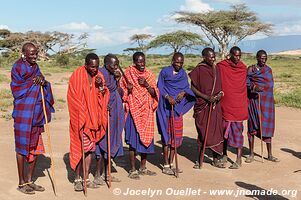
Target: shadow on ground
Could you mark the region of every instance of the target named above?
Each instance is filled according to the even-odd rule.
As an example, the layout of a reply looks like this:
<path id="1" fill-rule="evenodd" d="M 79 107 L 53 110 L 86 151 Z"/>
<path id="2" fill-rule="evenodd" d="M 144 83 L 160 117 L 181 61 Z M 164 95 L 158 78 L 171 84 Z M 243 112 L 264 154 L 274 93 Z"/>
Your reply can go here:
<path id="1" fill-rule="evenodd" d="M 272 189 L 267 190 L 265 189 L 252 184 L 249 184 L 244 182 L 236 181 L 235 184 L 240 187 L 244 189 L 240 190 L 234 191 L 239 193 L 242 194 L 237 196 L 244 196 L 249 197 L 253 199 L 264 200 L 271 200 L 269 199 L 278 200 L 287 200 L 289 199 L 277 194 L 275 195 L 271 195 L 274 190 L 272 192 Z"/>

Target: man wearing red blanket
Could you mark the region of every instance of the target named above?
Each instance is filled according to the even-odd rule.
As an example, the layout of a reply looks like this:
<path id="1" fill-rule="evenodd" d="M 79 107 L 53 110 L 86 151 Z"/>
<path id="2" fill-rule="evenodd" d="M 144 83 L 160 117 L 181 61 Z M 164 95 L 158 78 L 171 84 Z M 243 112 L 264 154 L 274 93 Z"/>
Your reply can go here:
<path id="1" fill-rule="evenodd" d="M 220 69 L 222 82 L 222 89 L 224 92 L 224 96 L 221 101 L 222 110 L 223 116 L 224 136 L 225 140 L 224 145 L 224 162 L 227 162 L 227 144 L 237 149 L 237 158 L 235 162 L 228 168 L 233 169 L 238 169 L 241 165 L 241 161 L 243 142 L 244 139 L 242 134 L 243 130 L 243 121 L 248 119 L 248 110 L 247 91 L 246 82 L 247 72 L 247 68 L 245 64 L 240 61 L 241 55 L 241 51 L 239 47 L 234 46 L 230 50 L 230 58 L 222 61 L 217 64 L 218 68 Z"/>

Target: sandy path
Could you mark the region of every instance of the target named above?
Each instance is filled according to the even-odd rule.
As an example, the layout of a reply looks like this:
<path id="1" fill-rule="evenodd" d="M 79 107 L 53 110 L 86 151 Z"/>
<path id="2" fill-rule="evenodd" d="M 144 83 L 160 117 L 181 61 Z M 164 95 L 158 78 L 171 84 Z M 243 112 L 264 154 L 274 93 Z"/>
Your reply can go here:
<path id="1" fill-rule="evenodd" d="M 207 157 L 206 162 L 202 170 L 194 170 L 192 167 L 196 158 L 197 149 L 195 140 L 196 134 L 191 111 L 185 117 L 184 138 L 183 145 L 179 150 L 179 160 L 180 166 L 185 172 L 177 179 L 171 176 L 162 175 L 160 167 L 161 161 L 161 151 L 158 134 L 155 134 L 156 154 L 149 157 L 148 167 L 159 174 L 155 177 L 143 177 L 138 181 L 127 178 L 127 170 L 129 169 L 128 154 L 128 149 L 125 144 L 125 155 L 117 159 L 115 169 L 119 172 L 114 174 L 123 181 L 120 183 L 113 183 L 111 190 L 104 186 L 96 190 L 88 190 L 88 199 L 121 199 L 125 198 L 130 199 L 198 199 L 202 198 L 209 199 L 232 199 L 238 190 L 243 195 L 239 195 L 239 199 L 248 199 L 252 197 L 260 199 L 270 199 L 271 196 L 244 195 L 245 190 L 261 189 L 264 193 L 272 189 L 284 193 L 281 195 L 273 196 L 273 199 L 301 199 L 301 168 L 300 164 L 301 154 L 301 140 L 300 136 L 301 122 L 301 110 L 281 107 L 277 107 L 276 112 L 276 135 L 273 142 L 274 155 L 281 159 L 281 163 L 273 163 L 266 161 L 262 164 L 259 157 L 256 157 L 256 161 L 251 164 L 244 164 L 240 170 L 218 169 L 211 166 Z M 56 180 L 58 191 L 58 196 L 56 199 L 84 199 L 83 193 L 75 193 L 71 182 L 74 175 L 68 164 L 69 139 L 68 126 L 68 115 L 66 102 L 61 102 L 57 104 L 57 111 L 54 115 L 54 119 L 50 126 L 55 164 Z M 17 173 L 14 148 L 13 125 L 13 120 L 7 121 L 0 119 L 1 132 L 2 136 L 0 142 L 0 155 L 1 159 L 0 170 L 0 181 L 1 187 L 0 199 L 28 199 L 29 197 L 20 193 L 16 190 L 17 182 Z M 35 175 L 37 178 L 37 183 L 46 187 L 46 192 L 39 193 L 29 198 L 42 200 L 47 199 L 55 199 L 52 190 L 47 171 L 50 164 L 47 155 L 39 157 L 37 169 Z M 53 86 L 53 90 L 56 99 L 66 100 L 67 83 L 66 80 L 69 74 L 61 74 L 48 77 Z M 220 189 L 234 190 L 232 195 L 210 195 L 210 190 L 215 190 Z M 260 152 L 260 142 L 256 139 L 255 148 L 255 152 Z M 141 194 L 127 195 L 125 194 L 128 189 Z M 236 155 L 230 150 L 229 156 L 233 161 Z M 289 196 L 287 192 L 282 190 L 297 190 L 298 193 L 296 198 L 296 192 L 291 191 Z M 47 144 L 46 133 L 44 136 L 45 144 Z M 244 146 L 247 147 L 247 139 L 246 136 Z M 121 192 L 123 194 L 117 195 L 113 193 Z M 152 192 L 156 192 L 152 198 Z M 93 163 L 93 172 L 94 170 L 95 163 Z M 266 156 L 266 148 L 264 152 Z"/>

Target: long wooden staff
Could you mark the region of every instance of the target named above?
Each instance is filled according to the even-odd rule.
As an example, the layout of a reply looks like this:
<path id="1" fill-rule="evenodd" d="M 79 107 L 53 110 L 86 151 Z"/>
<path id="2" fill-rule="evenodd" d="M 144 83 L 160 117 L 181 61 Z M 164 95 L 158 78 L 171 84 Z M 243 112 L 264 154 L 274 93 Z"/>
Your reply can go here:
<path id="1" fill-rule="evenodd" d="M 175 174 L 177 178 L 179 177 L 178 170 L 179 169 L 178 166 L 177 149 L 176 144 L 176 138 L 175 127 L 174 120 L 175 122 L 174 111 L 174 105 L 172 105 L 172 134 L 174 145 L 174 150 L 175 162 L 176 170 Z M 172 141 L 171 142 L 172 144 Z"/>
<path id="2" fill-rule="evenodd" d="M 47 133 L 48 139 L 48 143 L 47 141 L 49 153 L 50 155 L 51 172 L 52 180 L 51 178 L 49 179 L 53 181 L 52 182 L 53 191 L 55 195 L 56 197 L 57 195 L 56 190 L 57 192 L 56 185 L 55 172 L 54 167 L 55 167 L 54 163 L 52 150 L 51 143 L 51 135 L 49 130 L 48 121 L 46 110 L 45 100 L 44 95 L 43 88 L 41 85 L 40 87 L 42 99 L 43 110 L 44 114 L 45 122 L 44 126 L 45 128 L 45 132 Z"/>
<path id="3" fill-rule="evenodd" d="M 258 92 L 258 101 L 259 117 L 259 129 L 260 133 L 261 145 L 261 159 L 262 163 L 264 162 L 263 157 L 263 145 L 262 130 L 262 122 L 261 113 L 262 115 L 261 108 L 261 96 Z"/>
<path id="4" fill-rule="evenodd" d="M 203 143 L 203 145 L 200 157 L 200 168 L 202 167 L 203 163 L 205 150 L 207 141 L 208 134 L 210 122 L 211 120 L 211 116 L 213 105 L 214 104 L 210 103 L 208 116 L 206 126 L 205 135 Z"/>
<path id="5" fill-rule="evenodd" d="M 87 197 L 87 188 L 86 173 L 86 164 L 85 159 L 84 144 L 84 140 L 83 136 L 84 132 L 82 132 L 81 137 L 82 154 L 82 161 L 83 175 L 84 181 L 83 179 L 84 185 L 84 191 L 83 191 L 85 196 Z"/>
<path id="6" fill-rule="evenodd" d="M 111 147 L 110 140 L 110 112 L 108 109 L 108 133 L 107 137 L 108 141 L 107 144 L 107 149 L 108 153 L 107 154 L 108 170 L 108 187 L 111 188 L 111 180 L 112 182 L 111 175 L 111 152 L 110 145 Z"/>
<path id="7" fill-rule="evenodd" d="M 122 75 L 124 78 L 127 84 L 129 83 L 129 80 L 128 79 L 125 75 L 125 74 L 120 65 L 118 66 L 120 71 L 122 74 Z"/>

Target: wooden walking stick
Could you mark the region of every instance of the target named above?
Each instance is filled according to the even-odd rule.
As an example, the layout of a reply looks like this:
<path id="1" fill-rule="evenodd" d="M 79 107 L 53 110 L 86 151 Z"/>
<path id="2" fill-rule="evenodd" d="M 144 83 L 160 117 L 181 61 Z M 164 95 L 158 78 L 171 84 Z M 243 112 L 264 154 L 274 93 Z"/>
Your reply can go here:
<path id="1" fill-rule="evenodd" d="M 209 109 L 209 110 L 206 126 L 205 135 L 203 143 L 203 146 L 201 152 L 200 159 L 199 163 L 200 161 L 200 168 L 202 167 L 203 163 L 205 150 L 207 141 L 208 134 L 209 128 L 211 117 L 211 116 L 213 105 L 212 103 L 208 103 L 210 104 Z"/>
<path id="2" fill-rule="evenodd" d="M 83 191 L 85 196 L 87 197 L 87 188 L 86 173 L 86 167 L 85 158 L 84 145 L 84 141 L 83 136 L 84 132 L 82 132 L 81 137 L 82 154 L 82 161 L 83 175 L 84 181 L 83 179 L 84 185 L 84 189 Z"/>
<path id="3" fill-rule="evenodd" d="M 261 145 L 261 159 L 262 163 L 264 162 L 263 155 L 263 145 L 262 130 L 262 124 L 261 113 L 262 115 L 261 108 L 261 103 L 260 105 L 261 101 L 261 97 L 259 93 L 258 94 L 258 101 L 259 117 L 259 129 L 260 133 Z"/>
<path id="4" fill-rule="evenodd" d="M 108 187 L 111 188 L 111 181 L 112 183 L 111 174 L 111 152 L 110 145 L 111 147 L 110 140 L 110 112 L 108 109 L 108 130 L 107 134 L 108 133 L 107 137 L 108 141 L 107 144 L 107 148 L 108 154 L 107 152 L 108 157 L 107 155 L 108 159 L 107 157 L 108 165 L 108 177 L 107 175 L 108 181 Z"/>
<path id="5" fill-rule="evenodd" d="M 118 66 L 120 71 L 126 82 L 128 85 L 129 81 L 128 79 L 125 75 L 125 74 L 120 65 Z"/>
<path id="6" fill-rule="evenodd" d="M 177 149 L 176 144 L 176 138 L 175 127 L 174 123 L 175 119 L 174 114 L 174 105 L 170 105 L 172 106 L 172 136 L 173 140 L 171 140 L 171 145 L 173 141 L 174 143 L 174 149 L 175 163 L 176 169 L 175 176 L 178 178 L 179 177 L 178 170 L 179 169 L 178 166 Z"/>
<path id="7" fill-rule="evenodd" d="M 46 110 L 45 100 L 44 95 L 43 88 L 44 87 L 40 86 L 42 101 L 43 110 L 44 114 L 45 122 L 44 127 L 48 137 L 48 143 L 47 141 L 48 146 L 48 150 L 50 155 L 50 163 L 51 173 L 52 179 L 50 176 L 51 184 L 52 182 L 53 191 L 56 197 L 57 195 L 56 190 L 57 192 L 56 185 L 55 173 L 54 166 L 55 168 L 53 157 L 51 143 L 51 135 L 49 130 L 48 121 Z"/>

